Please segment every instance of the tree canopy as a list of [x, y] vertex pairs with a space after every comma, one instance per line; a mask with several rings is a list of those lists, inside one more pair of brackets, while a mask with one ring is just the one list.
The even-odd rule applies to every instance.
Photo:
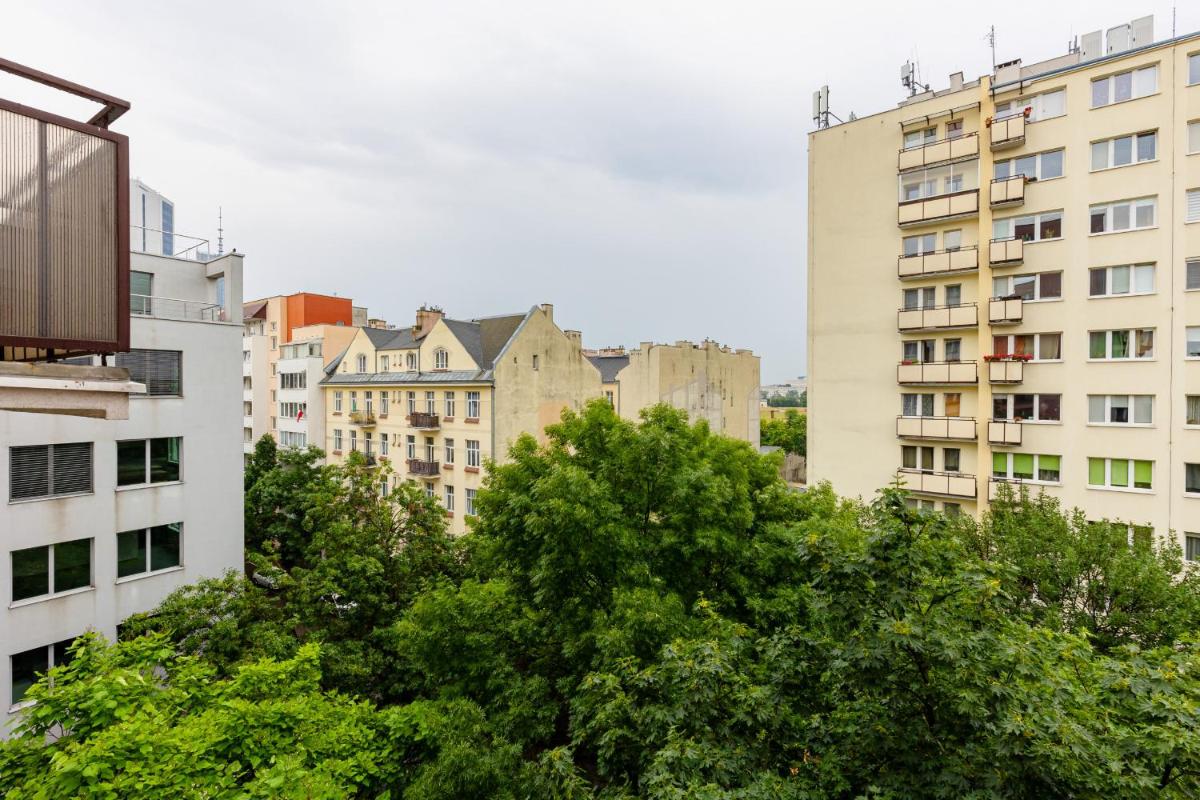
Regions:
[[0, 747], [0, 774], [12, 776], [8, 797], [288, 797], [702, 799], [812, 798], [1186, 798], [1200, 794], [1200, 666], [1192, 632], [1200, 621], [1195, 580], [1171, 544], [1118, 538], [1125, 526], [1090, 524], [1046, 499], [1004, 495], [981, 522], [910, 510], [903, 491], [886, 488], [870, 505], [838, 498], [826, 485], [795, 494], [781, 482], [771, 460], [661, 405], [631, 424], [600, 401], [548, 428], [544, 444], [524, 436], [489, 473], [469, 535], [447, 538], [441, 513], [413, 486], [379, 497], [382, 466], [321, 466], [301, 452], [275, 451], [248, 486], [247, 508], [268, 530], [248, 536], [251, 577], [232, 575], [178, 591], [156, 614], [137, 619], [119, 646], [88, 640], [29, 695], [37, 699], [18, 738]]
[[807, 448], [807, 415], [793, 410], [787, 410], [783, 419], [764, 419], [760, 421], [760, 443], [764, 445], [781, 447], [785, 452], [805, 457]]

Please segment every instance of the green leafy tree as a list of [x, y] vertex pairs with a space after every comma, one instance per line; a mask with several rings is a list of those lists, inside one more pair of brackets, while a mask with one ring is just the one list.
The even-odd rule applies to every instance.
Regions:
[[794, 389], [790, 389], [787, 393], [774, 395], [767, 399], [768, 406], [773, 407], [807, 407], [807, 391], [801, 393]]
[[764, 419], [760, 421], [760, 443], [764, 445], [778, 446], [787, 452], [802, 456], [806, 455], [807, 441], [807, 415], [789, 409], [783, 419]]

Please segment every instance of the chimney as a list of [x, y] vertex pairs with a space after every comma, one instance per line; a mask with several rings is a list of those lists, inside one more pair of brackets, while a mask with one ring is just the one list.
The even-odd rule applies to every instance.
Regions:
[[553, 305], [548, 303], [540, 304], [540, 308], [547, 316], [553, 322]]
[[963, 72], [959, 71], [950, 75], [950, 90], [953, 92], [961, 91], [963, 88], [964, 79], [963, 78]]
[[574, 345], [581, 348], [582, 346], [582, 335], [581, 331], [575, 330], [565, 330], [564, 333], [568, 340]]
[[412, 334], [415, 339], [421, 339], [429, 333], [436, 323], [436, 322], [444, 317], [444, 312], [440, 307], [423, 305], [416, 311], [416, 322], [412, 329]]

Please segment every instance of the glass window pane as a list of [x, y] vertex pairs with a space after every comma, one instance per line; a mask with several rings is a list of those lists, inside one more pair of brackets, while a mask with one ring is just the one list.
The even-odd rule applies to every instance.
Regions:
[[1141, 293], [1146, 293], [1154, 291], [1154, 265], [1139, 265], [1134, 268], [1135, 281], [1134, 282], [1134, 291]]
[[1088, 395], [1089, 423], [1104, 423], [1106, 420], [1106, 411], [1105, 413], [1106, 397], [1103, 395]]
[[1137, 349], [1136, 356], [1139, 358], [1152, 358], [1154, 347], [1154, 330], [1144, 329], [1137, 331]]
[[1039, 238], [1043, 240], [1059, 238], [1062, 236], [1061, 221], [1061, 214], [1056, 213], [1052, 214], [1042, 214], [1040, 224], [1040, 233]]
[[1117, 487], [1125, 487], [1129, 486], [1129, 462], [1124, 459], [1112, 459], [1110, 462], [1110, 485]]
[[146, 483], [146, 444], [144, 440], [134, 440], [117, 442], [117, 482], [118, 486]]
[[1101, 486], [1105, 484], [1105, 459], [1101, 458], [1088, 458], [1088, 485]]
[[180, 550], [180, 531], [182, 523], [155, 526], [150, 532], [150, 570], [157, 570], [175, 567], [181, 565]]
[[946, 416], [953, 417], [959, 416], [961, 412], [961, 393], [947, 393], [944, 398], [945, 412]]
[[1013, 230], [1013, 237], [1027, 241], [1032, 241], [1035, 237], [1036, 225], [1033, 217], [1019, 218], [1014, 221]]
[[903, 255], [907, 257], [915, 256], [919, 254], [919, 237], [905, 237], [903, 240]]
[[27, 691], [36, 681], [38, 676], [46, 673], [49, 669], [49, 647], [42, 646], [34, 649], [13, 655], [10, 660], [12, 679], [10, 702], [15, 704], [21, 701]]
[[1121, 330], [1111, 332], [1111, 358], [1128, 358], [1130, 353], [1129, 348], [1129, 331]]
[[906, 310], [916, 310], [919, 306], [919, 294], [917, 289], [906, 289], [903, 293], [903, 308]]
[[1109, 399], [1110, 412], [1109, 417], [1109, 422], [1121, 424], [1129, 422], [1129, 402], [1127, 396], [1119, 395], [1121, 396], [1111, 396]]
[[1200, 464], [1189, 463], [1185, 465], [1185, 491], [1192, 493], [1200, 492]]
[[91, 547], [92, 543], [89, 538], [54, 545], [54, 574], [53, 589], [56, 593], [91, 585]]
[[1038, 396], [1038, 419], [1045, 421], [1060, 421], [1060, 415], [1061, 395], [1055, 394], [1043, 394]]
[[943, 467], [946, 472], [958, 472], [960, 468], [960, 450], [956, 448], [944, 448], [943, 453]]
[[154, 439], [150, 440], [150, 482], [178, 481], [180, 476], [180, 439], [176, 437]]
[[1030, 394], [1017, 394], [1013, 396], [1013, 419], [1018, 420], [1030, 420], [1034, 419], [1034, 395]]
[[1200, 83], [1200, 54], [1194, 54], [1189, 56], [1188, 63], [1188, 83], [1193, 84]]
[[50, 590], [49, 575], [49, 548], [44, 546], [12, 551], [11, 556], [12, 580], [12, 601], [49, 594]]
[[1189, 395], [1186, 399], [1186, 424], [1191, 425], [1200, 425], [1200, 395]]
[[1008, 289], [1009, 279], [1006, 277], [993, 277], [993, 297], [1006, 297], [1009, 293], [1009, 287]]
[[1104, 208], [1093, 208], [1090, 213], [1090, 233], [1101, 233], [1107, 231], [1107, 210]]
[[1187, 560], [1192, 561], [1200, 560], [1200, 536], [1186, 535], [1186, 556]]
[[1061, 457], [1054, 455], [1038, 455], [1038, 480], [1057, 482], [1060, 478]]
[[1107, 292], [1107, 270], [1104, 268], [1094, 268], [1089, 271], [1089, 292], [1090, 296], [1104, 296]]
[[902, 467], [908, 469], [916, 469], [916, 446], [902, 446]]
[[1002, 161], [997, 161], [994, 165], [994, 178], [1000, 180], [1008, 178], [1010, 174], [1012, 162], [1007, 160]]
[[1139, 135], [1137, 138], [1137, 157], [1139, 161], [1153, 160], [1156, 156], [1156, 133], [1151, 132]]
[[934, 468], [934, 448], [930, 447], [921, 447], [921, 467], [923, 470], [932, 471]]
[[1134, 397], [1134, 422], [1137, 424], [1151, 424], [1153, 420], [1153, 396], [1149, 395], [1139, 395]]
[[1014, 175], [1023, 175], [1028, 178], [1033, 178], [1037, 176], [1037, 156], [1033, 155], [1018, 157], [1014, 162]]
[[1155, 204], [1152, 200], [1138, 204], [1136, 208], [1136, 225], [1140, 228], [1149, 227], [1155, 225]]
[[945, 295], [946, 305], [950, 305], [952, 306], [961, 304], [961, 285], [954, 284], [956, 285], [947, 285], [945, 289]]
[[1130, 269], [1126, 266], [1118, 266], [1110, 268], [1111, 284], [1111, 294], [1127, 294], [1130, 290]]
[[[945, 250], [958, 250], [961, 246], [961, 230], [951, 230], [945, 232], [943, 237], [944, 243]], [[933, 250], [934, 234], [930, 234], [930, 249]]]
[[1133, 144], [1133, 137], [1128, 136], [1113, 139], [1113, 166], [1119, 166], [1127, 165], [1132, 162]]
[[1137, 97], [1143, 97], [1155, 92], [1157, 88], [1157, 65], [1137, 69], [1133, 74], [1133, 94]]
[[1035, 297], [1036, 281], [1036, 277], [1031, 275], [1017, 276], [1013, 278], [1013, 286], [1011, 294], [1021, 297], [1024, 300], [1031, 300]]
[[1061, 359], [1061, 338], [1060, 334], [1041, 334], [1038, 343], [1039, 349], [1038, 358], [1041, 360], [1057, 360]]
[[145, 534], [142, 530], [117, 533], [117, 570], [118, 578], [125, 577], [146, 571], [146, 557]]
[[1090, 333], [1089, 338], [1089, 358], [1098, 359], [1102, 359], [1106, 357], [1106, 334], [1102, 331], [1095, 331]]
[[1091, 143], [1091, 168], [1094, 170], [1100, 170], [1108, 167], [1109, 142], [1105, 141]]
[[1109, 88], [1109, 78], [1092, 81], [1092, 107], [1098, 107], [1103, 106], [1108, 104]]
[[1133, 97], [1133, 72], [1126, 72], [1113, 76], [1113, 102], [1119, 102], [1130, 99]]
[[1200, 289], [1200, 260], [1189, 260], [1186, 264], [1186, 288], [1189, 290]]
[[1039, 278], [1039, 295], [1040, 299], [1061, 298], [1062, 272], [1050, 272], [1048, 273], [1042, 273]]
[[1130, 225], [1130, 204], [1126, 203], [1122, 203], [1112, 206], [1112, 231], [1120, 231], [1129, 229]]
[[1063, 173], [1063, 150], [1057, 150], [1041, 154], [1039, 178], [1043, 180], [1053, 178], [1060, 177]]

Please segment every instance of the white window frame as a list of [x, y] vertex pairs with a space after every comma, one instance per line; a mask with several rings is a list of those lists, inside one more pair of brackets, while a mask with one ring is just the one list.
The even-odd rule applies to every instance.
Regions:
[[[1154, 403], [1155, 395], [1135, 394], [1088, 394], [1087, 399], [1087, 422], [1088, 426], [1107, 427], [1130, 427], [1147, 428], [1154, 427]], [[1119, 399], [1124, 400], [1130, 422], [1115, 422], [1111, 421], [1113, 401]], [[1137, 412], [1137, 398], [1150, 398], [1150, 420], [1146, 422], [1136, 422]], [[1093, 399], [1100, 400], [1103, 406], [1103, 415], [1104, 421], [1097, 422], [1092, 419], [1092, 413]]]
[[[1152, 361], [1156, 359], [1157, 337], [1155, 328], [1135, 328], [1127, 329], [1089, 330], [1088, 335], [1088, 362], [1099, 362]], [[1113, 332], [1124, 332], [1129, 334], [1130, 355], [1126, 357], [1112, 357], [1112, 336]], [[1136, 356], [1137, 346], [1137, 339], [1140, 331], [1151, 331], [1154, 342], [1149, 356]], [[1091, 356], [1091, 336], [1096, 333], [1105, 333], [1105, 350], [1106, 356], [1102, 358], [1095, 358]]]
[[[997, 104], [996, 109], [995, 119], [1000, 120], [1021, 114], [1027, 107], [1031, 110], [1027, 118], [1027, 122], [1034, 123], [1043, 120], [1064, 116], [1067, 112], [1065, 87], [1015, 99]], [[1048, 101], [1050, 97], [1061, 98], [1061, 111], [1057, 113], [1047, 113], [1047, 106], [1051, 105]]]
[[381, 406], [380, 411], [381, 416], [386, 416], [389, 414], [390, 402], [390, 392], [385, 390], [380, 392], [380, 402]]
[[[946, 196], [979, 188], [979, 172], [977, 159], [966, 162], [945, 164], [904, 173], [898, 176], [898, 202], [906, 203]], [[908, 196], [905, 190], [914, 188], [917, 190], [915, 196]], [[919, 176], [919, 181], [913, 182]]]
[[1185, 191], [1184, 220], [1185, 224], [1189, 224], [1200, 223], [1200, 188], [1192, 188]]
[[455, 509], [455, 497], [454, 486], [447, 484], [444, 488], [444, 507], [447, 512], [453, 513]]
[[[1045, 272], [994, 276], [992, 290], [994, 298], [1012, 297], [1015, 293], [1015, 284], [1017, 279], [1028, 278], [1034, 278], [1034, 295], [1030, 298], [1022, 298], [1024, 303], [1048, 302], [1062, 301], [1062, 290], [1063, 270], [1050, 270]], [[1059, 275], [1060, 291], [1059, 296], [1041, 297], [1043, 276], [1054, 274]], [[998, 280], [1006, 283], [1006, 291], [997, 293], [996, 288]]]
[[[1089, 205], [1088, 220], [1088, 226], [1089, 236], [1099, 236], [1154, 229], [1158, 226], [1157, 205], [1157, 196], [1150, 196]], [[1122, 206], [1128, 206], [1130, 227], [1126, 228], [1114, 228], [1115, 209]], [[1147, 206], [1152, 209], [1152, 221], [1146, 225], [1137, 225], [1138, 210]], [[1105, 229], [1101, 231], [1091, 231], [1093, 215], [1102, 210], [1105, 216]]]
[[912, 150], [921, 148], [937, 141], [937, 126], [932, 126], [926, 128], [908, 131], [904, 132], [902, 146], [904, 150]]
[[[1089, 100], [1092, 109], [1103, 108], [1158, 94], [1158, 64], [1155, 63], [1093, 79], [1089, 86]], [[1130, 86], [1130, 97], [1120, 100], [1115, 100], [1116, 86], [1116, 79], [1129, 74]], [[1095, 85], [1103, 81], [1107, 81], [1106, 93], [1107, 97], [1105, 101], [1098, 104], [1095, 101]], [[1139, 89], [1139, 77], [1148, 72], [1153, 72], [1153, 87], [1148, 90], [1143, 86]]]
[[343, 406], [343, 391], [339, 390], [333, 392], [334, 398], [334, 413], [341, 413]]
[[[1002, 476], [995, 476], [994, 461], [991, 467], [990, 477], [994, 480], [1005, 482], [1016, 482], [1055, 486], [1062, 485], [1062, 478], [1061, 474], [1063, 459], [1061, 455], [1047, 453], [1043, 454], [1037, 454], [1009, 452], [1002, 453], [993, 451], [993, 460], [996, 455], [1004, 455], [1006, 459], [1006, 474]], [[1033, 478], [1018, 478], [1013, 476], [1013, 463], [1015, 455], [1033, 455]], [[1055, 480], [1049, 480], [1038, 477], [1041, 470], [1040, 460], [1044, 456], [1059, 458], [1059, 478]]]
[[[1151, 459], [1128, 459], [1092, 456], [1087, 459], [1098, 458], [1104, 459], [1105, 465], [1105, 483], [1101, 485], [1090, 483], [1090, 463], [1087, 463], [1086, 484], [1088, 489], [1104, 491], [1129, 492], [1144, 494], [1153, 494], [1155, 479], [1155, 461]], [[1151, 465], [1151, 488], [1134, 487], [1135, 463], [1138, 461], [1148, 461]], [[1116, 461], [1123, 461], [1127, 463], [1127, 472], [1130, 482], [1130, 486], [1115, 486], [1111, 484], [1112, 463]]]
[[480, 468], [482, 460], [481, 455], [480, 440], [472, 440], [468, 439], [465, 444], [466, 450], [466, 467]]
[[[1054, 393], [1002, 392], [993, 394], [992, 418], [998, 421], [1004, 421], [1013, 422], [1018, 421], [1014, 418], [1015, 396], [1019, 394], [1030, 394], [1033, 398], [1033, 418], [1023, 418], [1019, 421], [1024, 424], [1062, 425], [1062, 395]], [[1040, 419], [1041, 396], [1055, 396], [1059, 398], [1059, 419]], [[1006, 408], [1006, 416], [999, 418], [994, 416], [995, 402], [999, 398], [1005, 398]]]
[[435, 369], [448, 369], [448, 351], [442, 347], [434, 351], [434, 355]]
[[[1154, 129], [1097, 140], [1090, 143], [1089, 150], [1089, 172], [1100, 172], [1134, 166], [1140, 164], [1151, 163], [1158, 160], [1158, 130]], [[1115, 160], [1117, 141], [1130, 138], [1130, 155], [1131, 159], [1128, 163], [1116, 164]], [[1139, 144], [1142, 139], [1148, 137], [1153, 137], [1155, 144], [1155, 152], [1153, 157], [1145, 159], [1139, 157]], [[1101, 167], [1095, 166], [1094, 157], [1096, 148], [1101, 145], [1105, 147], [1105, 165]]]
[[[1065, 216], [1063, 210], [1052, 210], [1033, 214], [1025, 214], [993, 220], [993, 239], [1000, 240], [1015, 238], [1014, 232], [1017, 220], [1031, 219], [1035, 229], [1033, 238], [1022, 240], [1027, 244], [1033, 244], [1046, 241], [1057, 241], [1062, 239], [1065, 220]], [[1060, 235], [1056, 237], [1041, 238], [1042, 223], [1056, 216], [1059, 222]]]
[[475, 505], [476, 499], [476, 490], [472, 488], [466, 488], [464, 491], [464, 496], [465, 504], [464, 513], [468, 516], [476, 516], [476, 511]]
[[381, 431], [379, 440], [380, 442], [380, 456], [389, 456], [389, 434]]
[[333, 429], [333, 449], [338, 452], [342, 451], [343, 438], [341, 429]]
[[1188, 354], [1188, 349], [1193, 341], [1200, 343], [1200, 326], [1186, 326], [1185, 331], [1185, 360], [1191, 361], [1200, 360], [1200, 354], [1196, 355], [1192, 355]]
[[444, 416], [448, 418], [455, 418], [456, 402], [456, 393], [453, 391], [446, 391], [444, 394]]
[[[1120, 298], [1124, 297], [1150, 295], [1157, 293], [1157, 282], [1156, 265], [1153, 261], [1148, 263], [1126, 264], [1089, 268], [1088, 273], [1088, 299]], [[1129, 269], [1129, 282], [1130, 292], [1112, 292], [1113, 278], [1113, 270], [1122, 268]], [[1105, 294], [1091, 294], [1091, 275], [1098, 270], [1105, 270]], [[1148, 267], [1152, 280], [1152, 287], [1148, 290], [1137, 290], [1139, 271]]]
[[[936, 395], [933, 393], [912, 393], [906, 392], [902, 394], [902, 401], [901, 416], [911, 418], [932, 417], [936, 416]], [[906, 406], [910, 400], [911, 399], [917, 413], [908, 413]], [[924, 411], [924, 405], [928, 405], [929, 414], [919, 413]]]
[[467, 407], [466, 419], [479, 419], [481, 412], [481, 392], [477, 391], [466, 391]]
[[[1063, 361], [1062, 354], [1063, 334], [1059, 332], [1049, 332], [1006, 334], [993, 335], [992, 339], [993, 349], [995, 340], [1002, 337], [1008, 337], [1008, 346], [1005, 351], [1010, 355], [1014, 352], [1015, 336], [1034, 336], [1034, 357], [1030, 360], [1035, 363], [1058, 363]], [[1042, 359], [1041, 352], [1042, 335], [1054, 335], [1059, 337], [1059, 348], [1060, 354], [1058, 358], [1050, 359]]]
[[[1023, 174], [1027, 180], [1046, 181], [1065, 177], [1065, 148], [1056, 148], [1036, 153], [1022, 155], [995, 161], [993, 165], [993, 179], [998, 180], [1005, 180]], [[1043, 157], [1055, 153], [1059, 154], [1062, 171], [1059, 175], [1048, 177], [1043, 177]], [[1033, 174], [1017, 172], [1017, 162], [1030, 158], [1034, 160]], [[1003, 165], [1004, 175], [999, 174]]]
[[357, 355], [356, 362], [356, 370], [358, 374], [365, 374], [367, 370], [367, 356], [361, 353]]
[[1192, 155], [1200, 154], [1200, 120], [1192, 120], [1187, 123], [1186, 132], [1186, 141], [1185, 145], [1187, 154]]
[[455, 440], [452, 438], [446, 438], [444, 441], [444, 464], [451, 465], [455, 464]]

